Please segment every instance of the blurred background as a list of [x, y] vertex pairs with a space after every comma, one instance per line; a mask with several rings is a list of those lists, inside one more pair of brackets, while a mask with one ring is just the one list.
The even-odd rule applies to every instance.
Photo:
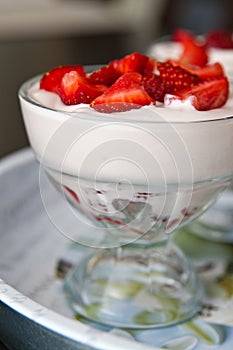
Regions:
[[112, 59], [121, 57], [133, 51], [138, 51], [145, 53], [151, 44], [159, 38], [171, 33], [177, 27], [190, 29], [198, 34], [200, 34], [212, 29], [225, 29], [233, 31], [233, 0], [227, 0], [73, 0], [0, 0], [0, 139], [0, 157], [28, 145], [19, 107], [17, 93], [19, 87], [24, 80], [41, 73], [61, 64], [90, 64], [105, 63]]

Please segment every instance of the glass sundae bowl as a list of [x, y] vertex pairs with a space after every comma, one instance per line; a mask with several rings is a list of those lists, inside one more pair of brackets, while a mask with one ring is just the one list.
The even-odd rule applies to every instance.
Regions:
[[[233, 117], [211, 118], [211, 111], [200, 113], [200, 118], [194, 119], [188, 117], [182, 120], [176, 111], [173, 115], [173, 119], [161, 114], [158, 109], [144, 107], [124, 113], [111, 114], [99, 113], [88, 108], [81, 108], [77, 111], [64, 111], [47, 107], [32, 98], [30, 91], [40, 78], [36, 77], [23, 84], [19, 92], [19, 96], [24, 120], [31, 146], [43, 170], [61, 194], [61, 198], [67, 205], [69, 215], [77, 219], [70, 231], [62, 226], [62, 218], [57, 224], [63, 233], [78, 243], [91, 246], [90, 253], [68, 274], [65, 284], [66, 295], [75, 312], [98, 323], [125, 328], [148, 328], [165, 326], [184, 321], [196, 314], [200, 309], [203, 296], [202, 285], [187, 259], [171, 240], [173, 232], [203, 213], [214, 201], [220, 192], [224, 190], [232, 180], [233, 166], [231, 151], [233, 144]], [[80, 220], [91, 229], [92, 233], [87, 242], [77, 234]], [[50, 215], [48, 206], [46, 212]]]

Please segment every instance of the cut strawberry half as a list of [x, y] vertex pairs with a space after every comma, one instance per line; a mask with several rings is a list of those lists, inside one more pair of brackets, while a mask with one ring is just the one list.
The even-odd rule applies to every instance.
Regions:
[[111, 61], [109, 64], [103, 67], [92, 73], [91, 74], [89, 77], [89, 81], [93, 84], [102, 84], [107, 86], [111, 86], [119, 77], [120, 75], [116, 70], [114, 67], [114, 65]]
[[75, 71], [79, 73], [79, 75], [85, 77], [86, 75], [83, 66], [79, 65], [69, 65], [67, 66], [59, 66], [52, 69], [43, 75], [40, 82], [40, 88], [48, 91], [57, 93], [57, 90], [64, 75], [69, 72], [71, 71]]
[[115, 69], [118, 73], [120, 75], [122, 75], [129, 72], [137, 72], [143, 74], [147, 64], [149, 57], [140, 53], [136, 52], [133, 53], [128, 55], [127, 55], [121, 59], [112, 61], [113, 65]]
[[229, 84], [227, 78], [223, 77], [215, 80], [207, 81], [202, 82], [195, 86], [191, 88], [185, 89], [177, 92], [176, 95], [180, 97], [183, 101], [189, 97], [192, 96], [194, 97], [192, 101], [193, 106], [198, 110], [203, 111], [222, 107], [226, 103], [229, 93]]
[[76, 71], [71, 71], [65, 74], [62, 79], [60, 85], [57, 90], [58, 94], [63, 102], [67, 105], [71, 105], [83, 103], [89, 103], [105, 91], [107, 87], [103, 85], [94, 85], [90, 84], [86, 78], [81, 75]]
[[91, 107], [100, 112], [105, 113], [122, 112], [141, 107], [145, 105], [154, 104], [155, 103], [154, 99], [150, 97], [141, 85], [142, 77], [140, 73], [135, 72], [131, 73], [127, 73], [123, 75], [110, 87], [101, 95], [96, 98], [91, 104]]

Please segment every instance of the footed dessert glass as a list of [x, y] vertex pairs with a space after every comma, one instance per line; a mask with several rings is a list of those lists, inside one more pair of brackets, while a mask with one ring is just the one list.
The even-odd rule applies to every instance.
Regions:
[[[85, 258], [68, 274], [65, 285], [66, 296], [75, 312], [95, 322], [111, 326], [130, 328], [148, 328], [165, 326], [184, 321], [196, 314], [200, 310], [203, 294], [202, 285], [186, 258], [170, 239], [173, 232], [198, 216], [212, 204], [220, 192], [225, 189], [232, 180], [233, 168], [232, 156], [233, 138], [233, 116], [212, 119], [204, 117], [197, 120], [190, 119], [187, 112], [187, 120], [180, 121], [175, 112], [172, 122], [159, 114], [159, 108], [142, 108], [115, 114], [103, 114], [81, 106], [77, 111], [72, 112], [49, 108], [38, 103], [31, 97], [30, 90], [40, 78], [36, 77], [23, 84], [20, 89], [19, 96], [24, 120], [30, 143], [38, 160], [66, 204], [68, 210], [63, 214], [72, 217], [70, 228], [63, 226], [63, 219], [54, 223], [64, 234], [79, 244], [87, 245], [91, 248]], [[79, 227], [80, 219], [90, 228], [91, 234], [87, 237], [79, 236]], [[53, 217], [45, 200], [44, 202], [48, 215]]]

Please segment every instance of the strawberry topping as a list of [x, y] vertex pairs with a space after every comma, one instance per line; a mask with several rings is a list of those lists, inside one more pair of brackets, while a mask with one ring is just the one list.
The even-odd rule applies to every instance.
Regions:
[[191, 41], [196, 40], [195, 37], [192, 32], [186, 29], [176, 29], [172, 34], [172, 40], [178, 42], [182, 43], [183, 44], [187, 41]]
[[200, 78], [202, 80], [208, 80], [214, 78], [223, 77], [224, 75], [224, 70], [222, 65], [218, 62], [212, 64], [208, 64], [202, 67], [193, 66], [195, 67], [180, 64], [180, 63], [174, 60], [168, 60], [168, 62], [175, 66], [178, 66], [193, 74], [194, 74]]
[[187, 30], [179, 29], [174, 32], [172, 37], [174, 41], [176, 41], [180, 42], [183, 46], [183, 51], [179, 59], [179, 63], [183, 65], [194, 66], [203, 67], [208, 61], [208, 55], [206, 51], [205, 45], [198, 40], [191, 32]]
[[201, 82], [190, 89], [190, 88], [179, 91], [175, 94], [183, 100], [191, 96], [193, 96], [192, 104], [197, 110], [202, 111], [218, 108], [222, 107], [226, 102], [228, 97], [229, 91], [229, 86], [228, 81], [225, 76], [221, 78], [208, 81]]
[[212, 47], [224, 49], [233, 49], [233, 37], [232, 33], [225, 31], [210, 31], [206, 36], [206, 46], [208, 47]]
[[115, 60], [113, 61], [113, 65], [115, 69], [119, 74], [120, 75], [130, 72], [138, 72], [142, 74], [144, 73], [145, 69], [149, 70], [147, 65], [149, 57], [140, 53], [136, 52], [125, 56], [125, 57], [119, 60]]
[[223, 66], [217, 62], [212, 64], [208, 64], [207, 46], [202, 43], [191, 33], [187, 31], [181, 30], [176, 32], [174, 38], [182, 44], [184, 49], [179, 59], [175, 60], [169, 60], [165, 62], [159, 62], [154, 58], [135, 52], [120, 59], [116, 59], [111, 61], [106, 65], [88, 75], [85, 71], [83, 66], [78, 65], [72, 66], [63, 66], [57, 67], [51, 70], [43, 76], [40, 82], [40, 88], [53, 92], [58, 94], [64, 104], [71, 105], [83, 103], [88, 104], [97, 111], [107, 113], [127, 111], [131, 109], [136, 109], [146, 105], [152, 105], [156, 106], [157, 101], [163, 103], [167, 99], [168, 95], [172, 95], [175, 99], [179, 99], [183, 100], [191, 96], [194, 97], [190, 99], [197, 110], [207, 110], [221, 107], [227, 100], [229, 92], [228, 81], [224, 74]]
[[174, 65], [168, 62], [158, 62], [157, 67], [160, 73], [161, 78], [165, 81], [166, 85], [166, 91], [167, 93], [179, 91], [180, 90], [189, 87], [191, 87], [196, 84], [200, 81], [200, 78], [195, 74], [193, 74], [184, 69], [177, 65], [177, 66]]
[[49, 72], [45, 73], [40, 82], [40, 88], [51, 92], [55, 92], [56, 93], [62, 79], [64, 75], [65, 74], [71, 71], [75, 71], [79, 73], [79, 75], [85, 77], [86, 75], [83, 66], [79, 65], [70, 65], [68, 66], [59, 66], [52, 69]]
[[154, 72], [156, 70], [157, 66], [157, 60], [151, 57], [150, 56], [145, 66], [144, 73], [144, 74]]
[[194, 40], [185, 40], [183, 47], [183, 52], [179, 60], [179, 63], [191, 66], [195, 66], [202, 67], [207, 64], [208, 60], [208, 55], [204, 46], [199, 44]]
[[154, 100], [158, 101], [163, 102], [165, 94], [166, 94], [166, 83], [162, 78], [160, 75], [153, 73], [148, 73], [144, 75], [142, 80], [142, 84], [145, 90]]
[[143, 76], [142, 83], [146, 92], [153, 98], [158, 101], [163, 102], [164, 100], [165, 94], [170, 93], [175, 93], [175, 92], [188, 87], [191, 87], [200, 82], [200, 78], [196, 75], [191, 73], [177, 65], [173, 64], [169, 62], [158, 62], [157, 67], [160, 75], [154, 73], [150, 73]]
[[140, 84], [142, 79], [141, 73], [136, 72], [128, 73], [123, 75], [109, 88], [101, 95], [91, 102], [91, 107], [100, 112], [107, 113], [118, 112], [122, 112], [127, 111], [131, 109], [139, 108], [142, 106], [151, 104], [155, 102], [147, 93]]
[[59, 87], [57, 91], [61, 99], [66, 105], [70, 105], [82, 103], [90, 103], [94, 99], [105, 91], [107, 87], [103, 85], [94, 85], [90, 84], [86, 78], [82, 76], [76, 71], [71, 71], [65, 74], [62, 79]]
[[113, 62], [110, 62], [109, 64], [103, 67], [92, 73], [89, 77], [89, 81], [93, 84], [104, 84], [102, 85], [110, 86], [118, 79], [120, 75], [114, 67], [114, 66]]

